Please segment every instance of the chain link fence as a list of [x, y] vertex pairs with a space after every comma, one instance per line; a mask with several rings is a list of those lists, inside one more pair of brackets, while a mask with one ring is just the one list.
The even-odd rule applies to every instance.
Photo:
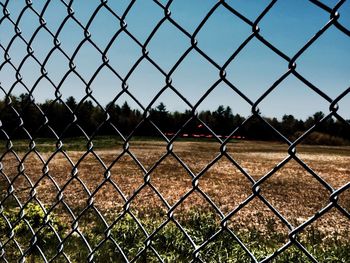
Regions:
[[[176, 1], [153, 1], [154, 8], [162, 11], [162, 15], [143, 41], [128, 25], [128, 15], [139, 1], [126, 1], [124, 9], [116, 11], [113, 7], [113, 1], [95, 1], [95, 7], [86, 21], [77, 15], [79, 9], [89, 4], [72, 0], [24, 1], [1, 0], [0, 29], [7, 30], [8, 40], [0, 36], [1, 63], [0, 70], [13, 72], [14, 80], [9, 83], [0, 78], [1, 92], [4, 100], [0, 110], [9, 112], [14, 128], [3, 120], [1, 124], [0, 213], [0, 261], [5, 262], [99, 262], [106, 260], [117, 262], [172, 262], [172, 248], [186, 255], [181, 261], [202, 262], [267, 262], [278, 258], [294, 247], [299, 258], [286, 260], [319, 262], [312, 248], [300, 238], [306, 229], [318, 222], [331, 211], [336, 211], [344, 226], [349, 225], [350, 213], [339, 200], [350, 189], [349, 170], [343, 167], [348, 180], [335, 187], [297, 154], [297, 148], [311, 133], [332, 117], [349, 128], [349, 123], [339, 112], [339, 103], [350, 93], [350, 87], [332, 98], [297, 71], [297, 62], [312, 45], [329, 30], [335, 30], [346, 37], [350, 36], [350, 30], [340, 22], [340, 10], [346, 1], [341, 1], [331, 6], [315, 0], [309, 0], [310, 4], [329, 16], [329, 20], [291, 57], [265, 39], [258, 26], [279, 1], [269, 1], [256, 19], [252, 20], [236, 9], [234, 1], [215, 1], [191, 33], [172, 16], [172, 7]], [[295, 140], [288, 138], [262, 116], [259, 108], [289, 75], [297, 78], [329, 106], [329, 111]], [[298, 223], [290, 221], [263, 192], [270, 179], [294, 161], [321, 188], [320, 192], [327, 202], [310, 216]], [[286, 70], [258, 99], [252, 100], [226, 77], [226, 69], [253, 39], [284, 60]], [[284, 158], [261, 177], [255, 178], [229, 150], [232, 137], [253, 118], [258, 119], [285, 145]], [[198, 108], [220, 84], [225, 84], [251, 108], [251, 115], [233, 129], [226, 138], [218, 135], [198, 116]], [[219, 9], [223, 9], [251, 29], [250, 35], [220, 64], [209, 54], [200, 48], [196, 37]], [[234, 220], [244, 210], [258, 200], [261, 204], [252, 212], [268, 211], [287, 232], [286, 237], [271, 250], [258, 254], [254, 248], [259, 245], [259, 237], [247, 239], [235, 228]], [[224, 159], [249, 182], [245, 189], [249, 194], [232, 207], [226, 209], [212, 198], [210, 192], [201, 185], [211, 168]], [[187, 57], [194, 53], [219, 72], [215, 83], [209, 87], [193, 105], [172, 81], [172, 77]], [[186, 158], [177, 153], [175, 145], [188, 124], [194, 121], [206, 129], [218, 146], [216, 158], [208, 159], [203, 169], [193, 169]], [[149, 45], [165, 22], [170, 24], [189, 44], [176, 62], [167, 70], [147, 52]], [[162, 95], [170, 90], [189, 108], [187, 117], [179, 128], [170, 136], [152, 118], [151, 110]], [[146, 105], [129, 84], [129, 80], [145, 60], [162, 76], [165, 84]], [[127, 134], [111, 120], [110, 108], [123, 97], [128, 97], [132, 103], [141, 109], [141, 114], [133, 129]], [[114, 44], [123, 34], [140, 51], [139, 55], [129, 68], [119, 68], [111, 64], [108, 55]], [[103, 94], [112, 100], [105, 108], [90, 87], [106, 68], [121, 85], [110, 94]], [[89, 99], [104, 115], [91, 132], [80, 124], [79, 107]], [[169, 157], [174, 161], [168, 173], [183, 171], [187, 177], [185, 190], [177, 189], [166, 175], [157, 182], [155, 173], [166, 164]], [[158, 134], [163, 153], [154, 155], [148, 144], [133, 140], [144, 124]], [[81, 82], [85, 93], [74, 107], [64, 99], [63, 85], [73, 76]], [[97, 147], [99, 131], [107, 125], [119, 139], [118, 148], [108, 155]], [[194, 214], [188, 223], [181, 207], [193, 201], [194, 196], [198, 197], [212, 213]], [[106, 18], [98, 30], [109, 30], [111, 23], [113, 30], [103, 46], [90, 31], [96, 20], [102, 13]], [[97, 60], [97, 66], [91, 76], [86, 76], [83, 66], [76, 65], [76, 59], [82, 49], [88, 45], [94, 54], [85, 53], [87, 64]], [[60, 128], [53, 125], [56, 116], [50, 115], [50, 108], [59, 103], [68, 114], [69, 124]], [[70, 50], [61, 39], [61, 33], [68, 27], [81, 32], [76, 46]], [[39, 86], [44, 81], [54, 94], [46, 109], [34, 100], [42, 95]], [[48, 12], [52, 5], [62, 7], [56, 11], [61, 16], [57, 27], [50, 27]], [[20, 25], [27, 16], [32, 16], [36, 26], [32, 32], [22, 31]], [[62, 76], [46, 69], [49, 63], [68, 65]], [[31, 82], [25, 72], [27, 65], [39, 68], [40, 75]], [[22, 99], [23, 106], [21, 111], [14, 97], [19, 86], [27, 95]], [[123, 180], [129, 180], [139, 173], [138, 187], [123, 186]], [[42, 47], [36, 43], [41, 33], [52, 42], [51, 46]], [[45, 140], [39, 136], [44, 129], [54, 144], [44, 151]], [[221, 248], [238, 250], [227, 257], [214, 253]], [[209, 183], [212, 187], [223, 187], [222, 194], [230, 198], [229, 190], [212, 179]], [[30, 115], [34, 110], [40, 117], [36, 129], [28, 128], [34, 120]], [[195, 163], [209, 150], [204, 149], [190, 156]], [[176, 196], [171, 202], [160, 186], [166, 184], [171, 195]], [[66, 138], [67, 130], [75, 128], [78, 138]], [[83, 140], [84, 148], [76, 150], [68, 148]], [[278, 230], [267, 228], [266, 236]], [[336, 228], [340, 221], [328, 222]], [[65, 62], [55, 60], [57, 53]], [[119, 182], [113, 173], [121, 173]], [[128, 162], [130, 166], [120, 166], [122, 162]], [[142, 210], [139, 206], [146, 205], [148, 209]], [[107, 142], [107, 147], [112, 147], [113, 142]], [[148, 215], [149, 220], [143, 220], [143, 215]], [[154, 156], [145, 162], [146, 156]], [[206, 229], [212, 223], [213, 229]]]

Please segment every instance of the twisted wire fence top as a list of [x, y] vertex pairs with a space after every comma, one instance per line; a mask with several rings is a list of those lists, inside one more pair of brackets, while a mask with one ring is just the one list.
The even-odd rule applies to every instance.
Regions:
[[[117, 253], [124, 262], [141, 261], [148, 252], [159, 262], [166, 261], [157, 248], [156, 239], [165, 229], [174, 226], [191, 249], [190, 261], [206, 262], [204, 254], [221, 235], [227, 235], [238, 244], [244, 255], [253, 262], [266, 262], [276, 258], [292, 247], [296, 247], [310, 262], [318, 262], [311, 249], [300, 240], [303, 231], [335, 209], [349, 225], [350, 213], [338, 200], [350, 189], [350, 180], [335, 187], [309, 165], [297, 152], [297, 147], [324, 123], [333, 118], [349, 127], [349, 123], [341, 113], [341, 103], [350, 91], [350, 87], [345, 87], [337, 96], [331, 96], [298, 71], [298, 62], [310, 48], [329, 30], [335, 30], [346, 38], [350, 37], [350, 29], [341, 21], [341, 9], [346, 0], [329, 5], [320, 1], [310, 0], [309, 4], [330, 18], [295, 53], [289, 54], [265, 36], [260, 26], [279, 1], [266, 1], [263, 9], [252, 19], [236, 8], [234, 1], [215, 1], [191, 30], [182, 24], [171, 11], [177, 1], [149, 1], [158, 12], [158, 17], [145, 33], [128, 25], [128, 15], [138, 9], [139, 1], [127, 1], [117, 4], [113, 1], [96, 1], [90, 6], [81, 1], [1, 1], [0, 29], [7, 31], [0, 39], [1, 58], [0, 63], [0, 88], [4, 101], [0, 110], [10, 112], [15, 129], [9, 129], [9, 123], [2, 121], [0, 126], [2, 147], [1, 157], [0, 216], [5, 235], [0, 238], [0, 257], [3, 262], [23, 261], [34, 254], [42, 262], [75, 262], [68, 249], [75, 242], [86, 250], [83, 261], [98, 262], [96, 255], [108, 245], [110, 253]], [[297, 138], [291, 139], [263, 117], [264, 111], [259, 109], [290, 75], [299, 80], [328, 107], [327, 113]], [[271, 177], [294, 161], [323, 188], [327, 203], [313, 212], [312, 216], [298, 223], [290, 221], [264, 194], [264, 188]], [[284, 158], [258, 179], [249, 172], [229, 149], [232, 138], [254, 118], [263, 123], [272, 134], [285, 144]], [[226, 73], [227, 69], [254, 40], [283, 61], [283, 72], [260, 95], [253, 98], [233, 83]], [[258, 199], [261, 204], [259, 209], [270, 212], [287, 231], [288, 238], [276, 251], [269, 251], [262, 257], [253, 252], [249, 244], [240, 238], [231, 221]], [[202, 105], [221, 85], [229, 86], [229, 92], [240, 98], [250, 109], [251, 115], [231, 130], [227, 137], [220, 136], [198, 114]], [[235, 206], [225, 210], [200, 183], [210, 170], [223, 160], [228, 161], [249, 183], [248, 194]], [[223, 10], [251, 31], [223, 60], [207, 51], [199, 36], [213, 17]], [[191, 123], [196, 123], [207, 130], [216, 143], [217, 155], [209, 159], [204, 167], [195, 170], [176, 150], [175, 143]], [[193, 100], [172, 79], [188, 58], [195, 54], [217, 74], [215, 81]], [[181, 221], [181, 209], [196, 194], [217, 217], [217, 229], [201, 240], [196, 240], [190, 230]], [[169, 136], [151, 114], [152, 110], [165, 94], [170, 94], [185, 106], [188, 114], [176, 131]], [[170, 159], [175, 160], [177, 170], [186, 173], [188, 187], [172, 201], [160, 188], [154, 174]], [[183, 41], [183, 49], [174, 62], [154, 57], [151, 50], [152, 43], [164, 26], [170, 26]], [[125, 99], [141, 110], [141, 116], [128, 133], [112, 121], [111, 108]], [[148, 147], [135, 143], [134, 138], [145, 127], [151, 129], [161, 140], [162, 153], [146, 162], [134, 147]], [[145, 91], [140, 95], [131, 84], [145, 62], [162, 78], [162, 86], [152, 94]], [[132, 253], [120, 243], [121, 236], [114, 233], [115, 226], [129, 219], [140, 232], [134, 235], [143, 245]], [[159, 202], [161, 219], [150, 226], [145, 224], [137, 211], [138, 202], [147, 202], [146, 190]], [[96, 146], [98, 136], [106, 126], [120, 141], [120, 149], [109, 159]], [[122, 171], [126, 174], [142, 174], [136, 189], [123, 188], [113, 175], [119, 164], [126, 160], [130, 163], [131, 171]], [[80, 107], [89, 100], [103, 114], [93, 129], [84, 127]], [[128, 57], [123, 65], [111, 60], [110, 55], [118, 40], [137, 51], [138, 56], [119, 55]], [[63, 109], [69, 113], [69, 124], [58, 129], [54, 124], [56, 116], [50, 115], [50, 109], [58, 104], [63, 105]], [[72, 128], [85, 145], [82, 151], [70, 152], [65, 148], [75, 141], [66, 136]], [[42, 152], [37, 145], [43, 130], [54, 142], [54, 150]], [[100, 92], [96, 84], [106, 73], [115, 83], [113, 90]], [[36, 101], [45, 94], [52, 94], [49, 107], [45, 108]], [[18, 95], [18, 90], [26, 94], [20, 111], [13, 96]], [[35, 129], [30, 128], [32, 110], [41, 117]], [[78, 94], [79, 100], [74, 107], [65, 100], [70, 94]], [[58, 215], [68, 224], [63, 231], [53, 217]], [[80, 94], [68, 87], [72, 79], [81, 86]], [[33, 220], [28, 218], [28, 213], [36, 208], [42, 216]], [[99, 228], [99, 235], [94, 239], [86, 233], [92, 227]], [[93, 8], [87, 17], [79, 17], [79, 9]], [[21, 31], [21, 24], [33, 23], [32, 32]], [[56, 8], [57, 21], [50, 23], [51, 8]], [[27, 145], [22, 150], [16, 149], [19, 136]], [[99, 169], [97, 174], [93, 167], [83, 171], [86, 160]], [[109, 32], [100, 40], [96, 30]], [[26, 231], [30, 236], [22, 241], [20, 231]], [[53, 251], [47, 252], [48, 242], [55, 244]], [[101, 199], [110, 205], [108, 212], [101, 204]], [[94, 29], [94, 24], [101, 18], [103, 22]], [[40, 46], [40, 39], [45, 39], [47, 46]], [[66, 177], [54, 176], [60, 170]], [[43, 235], [50, 236], [50, 241], [43, 241]], [[198, 153], [191, 158], [199, 158], [205, 153]], [[191, 73], [189, 69], [187, 82], [191, 83]], [[100, 97], [108, 98], [107, 107]], [[93, 218], [96, 224], [85, 224]], [[77, 188], [81, 195], [73, 196]], [[61, 169], [57, 160], [65, 164]], [[29, 161], [35, 159], [35, 168]], [[224, 27], [235, 26], [227, 23]], [[148, 102], [144, 97], [152, 97]], [[11, 216], [10, 210], [17, 213]], [[170, 189], [175, 192], [181, 189]]]

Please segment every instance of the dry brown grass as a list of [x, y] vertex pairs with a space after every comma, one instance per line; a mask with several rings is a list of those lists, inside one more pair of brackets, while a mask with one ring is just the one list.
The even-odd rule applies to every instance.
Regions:
[[[0, 190], [4, 192], [8, 186], [5, 176], [14, 183], [15, 194], [22, 203], [30, 198], [31, 184], [35, 186], [35, 198], [49, 207], [57, 203], [58, 191], [52, 180], [56, 182], [62, 193], [64, 202], [69, 205], [76, 215], [84, 209], [89, 201], [89, 195], [93, 194], [95, 207], [100, 210], [103, 215], [121, 212], [125, 203], [116, 189], [116, 185], [127, 199], [132, 198], [130, 211], [146, 216], [165, 216], [167, 209], [163, 202], [149, 185], [143, 186], [145, 173], [127, 152], [121, 156], [118, 162], [112, 163], [122, 153], [122, 148], [115, 148], [95, 151], [100, 160], [92, 153], [87, 154], [83, 151], [67, 151], [71, 162], [60, 152], [52, 157], [51, 152], [41, 153], [42, 158], [48, 162], [49, 173], [43, 177], [43, 164], [34, 152], [24, 157], [24, 153], [18, 153], [23, 163], [24, 172], [18, 175], [18, 162], [12, 154], [4, 156]], [[261, 195], [275, 207], [294, 226], [299, 225], [328, 204], [330, 193], [309, 173], [294, 160], [290, 160], [287, 164], [274, 174], [261, 185]], [[194, 191], [175, 210], [175, 216], [194, 209], [214, 210], [199, 192], [192, 189], [192, 178], [188, 171], [170, 154], [154, 168], [155, 163], [167, 152], [165, 143], [152, 141], [147, 142], [135, 141], [130, 144], [130, 151], [150, 174], [150, 181], [153, 186], [164, 198], [170, 206], [175, 205], [188, 191]], [[252, 184], [224, 155], [199, 178], [199, 188], [208, 195], [220, 210], [226, 215], [252, 194]], [[336, 190], [350, 181], [350, 148], [303, 146], [298, 149], [297, 156], [301, 159], [327, 183]], [[285, 145], [274, 143], [241, 141], [243, 142], [228, 144], [227, 153], [256, 180], [264, 176], [288, 155]], [[183, 162], [194, 175], [201, 173], [209, 163], [219, 155], [219, 144], [212, 142], [174, 142], [173, 151]], [[256, 227], [268, 227], [273, 219], [273, 228], [288, 232], [286, 228], [262, 201], [257, 196], [229, 221], [233, 226], [245, 229]], [[347, 233], [350, 221], [335, 208], [315, 222], [313, 226], [328, 234]], [[350, 189], [340, 195], [339, 203], [350, 212]], [[54, 210], [59, 215], [67, 211], [60, 202]], [[75, 164], [77, 169], [76, 178], [71, 175]], [[110, 176], [106, 181], [106, 168], [109, 168]], [[4, 204], [15, 201], [10, 197]], [[142, 187], [134, 199], [132, 195]]]

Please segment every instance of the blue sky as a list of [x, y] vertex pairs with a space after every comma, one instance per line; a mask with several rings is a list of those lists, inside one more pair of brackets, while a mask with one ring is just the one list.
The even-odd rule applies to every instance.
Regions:
[[[333, 99], [350, 86], [350, 38], [333, 26], [297, 59], [297, 71], [308, 80]], [[292, 58], [308, 40], [329, 21], [329, 14], [310, 2], [303, 0], [279, 0], [259, 23], [260, 34], [287, 55]], [[226, 68], [226, 78], [254, 103], [274, 82], [288, 70], [288, 63], [256, 39], [253, 39]], [[251, 33], [251, 27], [224, 7], [219, 6], [197, 34], [198, 47], [210, 57], [217, 65], [222, 66], [238, 47]], [[311, 90], [295, 77], [290, 75], [265, 99], [259, 105], [262, 115], [281, 118], [284, 114], [291, 114], [303, 119], [317, 111], [328, 111], [329, 103]], [[194, 105], [219, 78], [219, 70], [193, 49], [171, 75], [172, 85]], [[160, 27], [146, 46], [150, 56], [167, 74], [176, 62], [191, 45], [190, 38], [166, 20]], [[165, 85], [165, 77], [150, 63], [144, 59], [126, 80], [130, 92], [146, 107], [152, 99]], [[137, 0], [126, 17], [127, 29], [143, 45], [153, 29], [164, 16], [164, 10], [152, 0]], [[192, 35], [204, 17], [217, 2], [212, 0], [175, 0], [170, 4], [171, 18]], [[123, 79], [127, 76], [131, 68], [142, 55], [142, 49], [123, 31], [113, 43], [107, 53], [109, 63]], [[221, 82], [198, 107], [198, 110], [215, 109], [220, 105], [230, 106], [234, 112], [246, 116], [250, 114], [251, 106], [227, 85]], [[103, 51], [113, 36], [120, 28], [120, 22], [103, 6], [95, 17], [89, 28], [91, 40]], [[122, 81], [105, 66], [91, 84], [92, 93], [102, 105], [106, 105], [121, 90]], [[77, 71], [86, 82], [90, 81], [95, 71], [102, 63], [101, 54], [87, 41], [76, 55], [74, 61]], [[25, 4], [24, 0], [13, 0], [8, 3], [7, 8], [13, 21], [17, 21], [23, 36], [28, 42], [40, 24], [37, 16], [28, 8], [18, 21], [18, 17]], [[73, 19], [68, 19], [58, 36], [63, 50], [71, 57], [85, 34], [82, 29]], [[238, 0], [225, 2], [253, 22], [271, 1], [255, 0]], [[68, 61], [57, 49], [50, 57], [45, 67], [51, 80], [58, 85], [69, 68]], [[67, 9], [61, 1], [52, 0], [43, 16], [47, 23], [47, 27], [55, 34], [63, 20], [67, 15]], [[37, 59], [43, 62], [53, 47], [53, 38], [42, 28], [33, 40], [31, 45]], [[70, 74], [62, 84], [60, 90], [63, 97], [74, 96], [79, 100], [85, 95], [86, 85], [74, 74]], [[74, 0], [72, 7], [75, 11], [74, 15], [85, 27], [100, 1]], [[20, 70], [24, 82], [30, 89], [41, 75], [39, 66], [32, 58], [28, 58]], [[172, 90], [166, 90], [155, 103], [164, 102], [170, 111], [190, 109]], [[18, 36], [8, 50], [12, 62], [17, 68], [27, 53], [27, 47]], [[38, 84], [34, 92], [35, 100], [39, 102], [54, 98], [55, 90], [47, 80], [43, 79]], [[15, 71], [8, 63], [1, 68], [0, 79], [2, 88], [8, 92], [15, 81]], [[12, 24], [6, 18], [0, 25], [0, 44], [6, 48], [15, 32]], [[339, 10], [340, 16], [339, 21], [346, 28], [350, 29], [350, 1], [346, 1]], [[114, 1], [109, 0], [108, 5], [117, 15], [121, 16], [131, 1], [122, 0]], [[346, 118], [350, 118], [350, 94], [339, 103], [339, 112]], [[34, 0], [32, 7], [40, 13], [46, 1]], [[126, 100], [134, 107], [138, 106], [124, 93], [117, 102], [121, 104]], [[17, 83], [11, 93], [15, 94], [25, 92], [24, 87]], [[321, 1], [332, 8], [338, 1]], [[4, 51], [0, 48], [0, 65], [4, 60]], [[162, 0], [160, 4], [166, 5], [168, 1]], [[5, 4], [5, 0], [0, 0], [0, 4]]]

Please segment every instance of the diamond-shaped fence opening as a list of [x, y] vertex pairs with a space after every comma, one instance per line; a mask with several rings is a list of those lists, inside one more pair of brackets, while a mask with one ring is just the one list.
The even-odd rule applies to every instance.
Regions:
[[0, 0], [0, 261], [7, 262], [325, 262], [349, 262], [350, 170], [349, 69], [350, 54], [349, 1], [326, 3], [316, 0], [302, 1], [232, 1], [136, 0], [132, 1]]

